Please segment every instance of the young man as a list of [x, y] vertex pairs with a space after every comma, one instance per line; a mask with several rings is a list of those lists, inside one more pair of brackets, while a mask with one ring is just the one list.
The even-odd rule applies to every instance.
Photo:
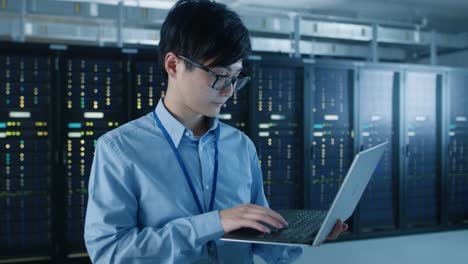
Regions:
[[[168, 78], [168, 88], [164, 100], [160, 100], [155, 110], [147, 115], [122, 126], [102, 136], [97, 143], [89, 185], [89, 196], [85, 228], [85, 240], [88, 252], [93, 263], [253, 263], [253, 254], [258, 254], [269, 263], [290, 263], [300, 256], [303, 248], [226, 242], [218, 240], [223, 234], [244, 227], [252, 228], [265, 232], [270, 231], [259, 220], [278, 228], [287, 226], [285, 220], [277, 213], [269, 209], [263, 190], [262, 175], [256, 151], [252, 141], [238, 130], [220, 122], [216, 118], [223, 104], [231, 97], [234, 90], [242, 88], [249, 78], [242, 75], [242, 62], [251, 51], [248, 31], [237, 15], [221, 4], [205, 1], [181, 0], [171, 9], [161, 29], [160, 53], [164, 72]], [[338, 223], [330, 238], [335, 237], [347, 228], [345, 224]]]

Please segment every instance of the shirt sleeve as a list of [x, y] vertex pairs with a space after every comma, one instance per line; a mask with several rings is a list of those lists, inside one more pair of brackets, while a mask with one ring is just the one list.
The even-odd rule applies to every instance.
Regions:
[[84, 237], [87, 250], [93, 263], [160, 263], [164, 262], [175, 263], [187, 258], [209, 241], [220, 238], [224, 234], [218, 210], [190, 217], [174, 219], [160, 228], [152, 227], [139, 227], [137, 218], [138, 210], [138, 192], [135, 187], [130, 167], [119, 150], [111, 140], [101, 137], [96, 146], [94, 158], [90, 176], [88, 202], [85, 223]]
[[[297, 246], [283, 246], [260, 244], [256, 244], [252, 244], [253, 249], [253, 253], [259, 256], [267, 263], [291, 263], [295, 261], [302, 255], [303, 251], [303, 247]], [[252, 182], [251, 199], [251, 203], [270, 208], [269, 206], [264, 193], [263, 184], [263, 178], [261, 168], [255, 147], [252, 142], [250, 145], [250, 159], [252, 175], [253, 179]]]

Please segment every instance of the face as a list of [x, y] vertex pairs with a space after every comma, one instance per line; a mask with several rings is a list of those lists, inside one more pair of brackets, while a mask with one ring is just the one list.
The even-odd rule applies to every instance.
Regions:
[[[216, 90], [211, 87], [215, 78], [215, 77], [203, 70], [195, 67], [193, 67], [188, 71], [182, 58], [177, 58], [179, 59], [177, 67], [177, 89], [179, 92], [181, 102], [192, 111], [198, 114], [210, 117], [214, 117], [218, 115], [222, 106], [233, 94], [233, 89], [232, 85], [229, 85], [225, 88], [221, 90]], [[242, 68], [242, 60], [239, 61], [231, 65], [224, 67], [214, 67], [210, 69], [217, 74], [221, 75], [225, 75], [233, 77], [238, 76]], [[202, 65], [209, 65], [210, 61], [200, 62]]]

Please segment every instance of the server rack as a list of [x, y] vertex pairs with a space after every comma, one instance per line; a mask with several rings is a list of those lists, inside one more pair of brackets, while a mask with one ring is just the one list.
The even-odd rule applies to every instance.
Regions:
[[[338, 64], [311, 60], [305, 60], [305, 81], [306, 85], [305, 108], [305, 129], [306, 139], [304, 188], [306, 208], [314, 210], [328, 210], [350, 166], [354, 155], [353, 124], [353, 98], [355, 73], [353, 65], [342, 63]], [[348, 238], [352, 235], [350, 229], [342, 238]], [[352, 219], [350, 223], [353, 230]]]
[[301, 143], [303, 139], [302, 124], [303, 114], [302, 110], [303, 90], [303, 71], [302, 62], [286, 58], [270, 57], [266, 55], [257, 57], [256, 61], [251, 59], [251, 72], [252, 79], [250, 87], [250, 102], [251, 110], [249, 123], [250, 127], [250, 135], [257, 148], [263, 175], [264, 191], [271, 208], [275, 209], [286, 208], [298, 208], [302, 207], [303, 194], [301, 189], [303, 168], [302, 161], [303, 152]]
[[126, 76], [125, 58], [120, 49], [98, 48], [68, 47], [67, 53], [61, 58], [61, 67], [62, 85], [59, 89], [63, 103], [62, 108], [63, 141], [61, 146], [63, 167], [65, 198], [65, 227], [64, 250], [69, 258], [83, 256], [86, 251], [83, 238], [85, 212], [86, 214], [88, 180], [94, 154], [94, 149], [98, 138], [105, 133], [128, 121], [127, 111], [128, 105], [126, 99]]
[[403, 170], [399, 173], [402, 177], [403, 196], [401, 200], [406, 201], [401, 215], [403, 219], [402, 228], [414, 228], [432, 226], [440, 224], [441, 207], [440, 194], [441, 179], [440, 146], [440, 132], [437, 124], [441, 124], [440, 119], [440, 104], [442, 77], [437, 71], [410, 69], [405, 69], [403, 83], [404, 83], [401, 100], [402, 104], [400, 118], [402, 123], [401, 137], [402, 149], [401, 158]]
[[329, 208], [344, 178], [353, 158], [353, 141], [352, 136], [353, 122], [352, 109], [353, 105], [352, 98], [354, 86], [354, 71], [352, 67], [321, 64], [310, 64], [306, 66], [307, 76], [306, 88], [310, 91], [306, 98], [309, 102], [306, 113], [308, 132], [307, 142], [308, 158], [308, 168], [305, 186], [307, 190], [307, 208], [317, 210], [321, 210]]
[[399, 191], [398, 162], [399, 101], [400, 75], [399, 69], [393, 66], [365, 65], [356, 69], [355, 112], [356, 151], [361, 151], [389, 140], [389, 144], [370, 181], [362, 197], [354, 218], [357, 235], [364, 233], [388, 231], [395, 230], [398, 226]]
[[37, 259], [49, 259], [55, 252], [53, 247], [56, 238], [53, 228], [55, 211], [51, 200], [55, 197], [53, 182], [54, 146], [54, 120], [52, 103], [54, 102], [53, 85], [51, 71], [53, 64], [51, 53], [45, 45], [34, 45], [36, 52], [31, 52], [31, 46], [23, 46], [8, 44], [4, 44], [0, 54], [0, 207], [0, 260], [18, 257], [33, 257]]
[[447, 75], [448, 79], [445, 99], [446, 105], [444, 108], [445, 115], [443, 136], [444, 140], [444, 146], [442, 149], [446, 156], [444, 173], [445, 177], [446, 188], [444, 188], [446, 200], [444, 204], [446, 207], [446, 220], [448, 225], [453, 226], [468, 226], [468, 122], [468, 107], [468, 71], [464, 70], [451, 70]]

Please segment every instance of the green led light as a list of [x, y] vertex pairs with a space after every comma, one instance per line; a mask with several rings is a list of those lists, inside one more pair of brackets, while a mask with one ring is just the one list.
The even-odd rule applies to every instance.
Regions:
[[87, 195], [88, 193], [87, 189], [85, 188], [77, 188], [76, 190], [75, 188], [75, 193], [82, 194], [83, 194]]
[[33, 192], [31, 191], [23, 191], [13, 192], [3, 191], [1, 192], [0, 193], [0, 198], [12, 198], [16, 197], [29, 196], [33, 194]]

